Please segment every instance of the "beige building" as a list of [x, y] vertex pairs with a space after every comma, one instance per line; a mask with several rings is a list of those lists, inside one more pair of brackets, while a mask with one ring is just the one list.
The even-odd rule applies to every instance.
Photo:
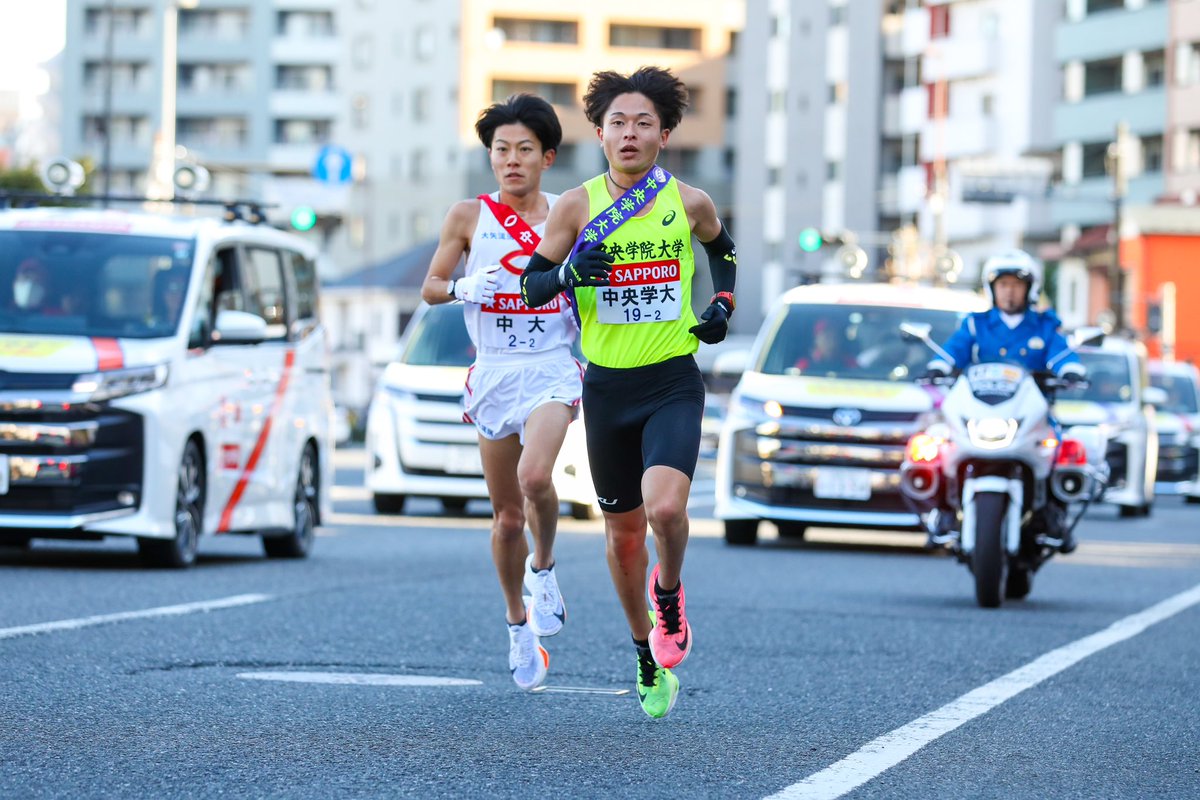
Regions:
[[1185, 199], [1192, 204], [1200, 192], [1200, 3], [1171, 2], [1169, 6], [1169, 41], [1167, 47], [1168, 68], [1167, 117], [1169, 159], [1166, 180], [1166, 192], [1168, 197]]

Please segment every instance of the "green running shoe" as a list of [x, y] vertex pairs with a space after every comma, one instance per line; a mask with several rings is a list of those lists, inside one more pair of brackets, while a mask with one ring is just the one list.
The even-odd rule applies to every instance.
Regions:
[[639, 647], [638, 657], [637, 693], [643, 710], [652, 718], [661, 718], [666, 716], [674, 706], [679, 692], [679, 682], [676, 676], [668, 669], [658, 666], [647, 649], [644, 653]]

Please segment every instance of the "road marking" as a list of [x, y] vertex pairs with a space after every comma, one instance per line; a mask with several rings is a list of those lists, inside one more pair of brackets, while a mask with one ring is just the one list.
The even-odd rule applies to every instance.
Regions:
[[1049, 652], [1031, 662], [964, 695], [946, 705], [870, 742], [851, 755], [817, 773], [770, 796], [767, 800], [831, 800], [842, 796], [899, 764], [928, 744], [1030, 688], [1100, 651], [1138, 635], [1150, 627], [1200, 603], [1200, 584], [1142, 611], [1122, 619], [1105, 629]]
[[273, 598], [269, 595], [259, 594], [246, 594], [208, 601], [204, 601], [132, 611], [85, 617], [0, 629], [0, 639], [16, 638], [22, 636], [77, 629], [129, 620], [183, 615], [242, 606], [265, 602]]
[[474, 686], [483, 684], [478, 680], [430, 676], [369, 673], [330, 673], [306, 671], [266, 671], [241, 673], [236, 676], [241, 679], [319, 684], [377, 686]]
[[531, 690], [534, 693], [570, 693], [593, 694], [620, 696], [626, 695], [630, 693], [630, 689], [608, 689], [584, 687], [551, 686], [543, 685]]

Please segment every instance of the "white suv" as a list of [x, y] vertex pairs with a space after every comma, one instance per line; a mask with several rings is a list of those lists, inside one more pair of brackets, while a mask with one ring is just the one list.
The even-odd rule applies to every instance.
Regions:
[[[409, 496], [437, 497], [449, 513], [462, 513], [470, 499], [488, 499], [475, 426], [463, 420], [462, 392], [475, 352], [464, 323], [462, 303], [421, 305], [401, 338], [399, 357], [387, 366], [377, 386], [369, 409], [366, 433], [367, 464], [365, 481], [379, 513], [401, 513]], [[575, 519], [592, 519], [600, 514], [588, 466], [582, 418], [570, 424], [552, 476], [561, 502], [568, 503]]]
[[1200, 503], [1200, 374], [1194, 364], [1178, 361], [1151, 361], [1150, 366], [1150, 383], [1164, 392], [1163, 402], [1157, 406], [1156, 424], [1159, 432], [1159, 458], [1156, 490], [1158, 494], [1179, 494], [1189, 503]]
[[[313, 545], [314, 528], [329, 512], [332, 401], [326, 337], [318, 320], [315, 251], [302, 239], [247, 221], [68, 208], [0, 210], [0, 543], [26, 545], [33, 538], [96, 538], [108, 535], [135, 536], [142, 556], [155, 565], [183, 567], [193, 563], [201, 534], [243, 533], [261, 535], [267, 556], [304, 557]], [[258, 216], [257, 210], [231, 205], [230, 216]]]

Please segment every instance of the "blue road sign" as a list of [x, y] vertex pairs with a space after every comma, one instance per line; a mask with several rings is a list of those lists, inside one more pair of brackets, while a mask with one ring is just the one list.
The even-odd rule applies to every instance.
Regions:
[[344, 148], [336, 145], [324, 145], [318, 152], [312, 171], [313, 177], [320, 181], [337, 184], [349, 182], [351, 178], [352, 156], [350, 152]]

